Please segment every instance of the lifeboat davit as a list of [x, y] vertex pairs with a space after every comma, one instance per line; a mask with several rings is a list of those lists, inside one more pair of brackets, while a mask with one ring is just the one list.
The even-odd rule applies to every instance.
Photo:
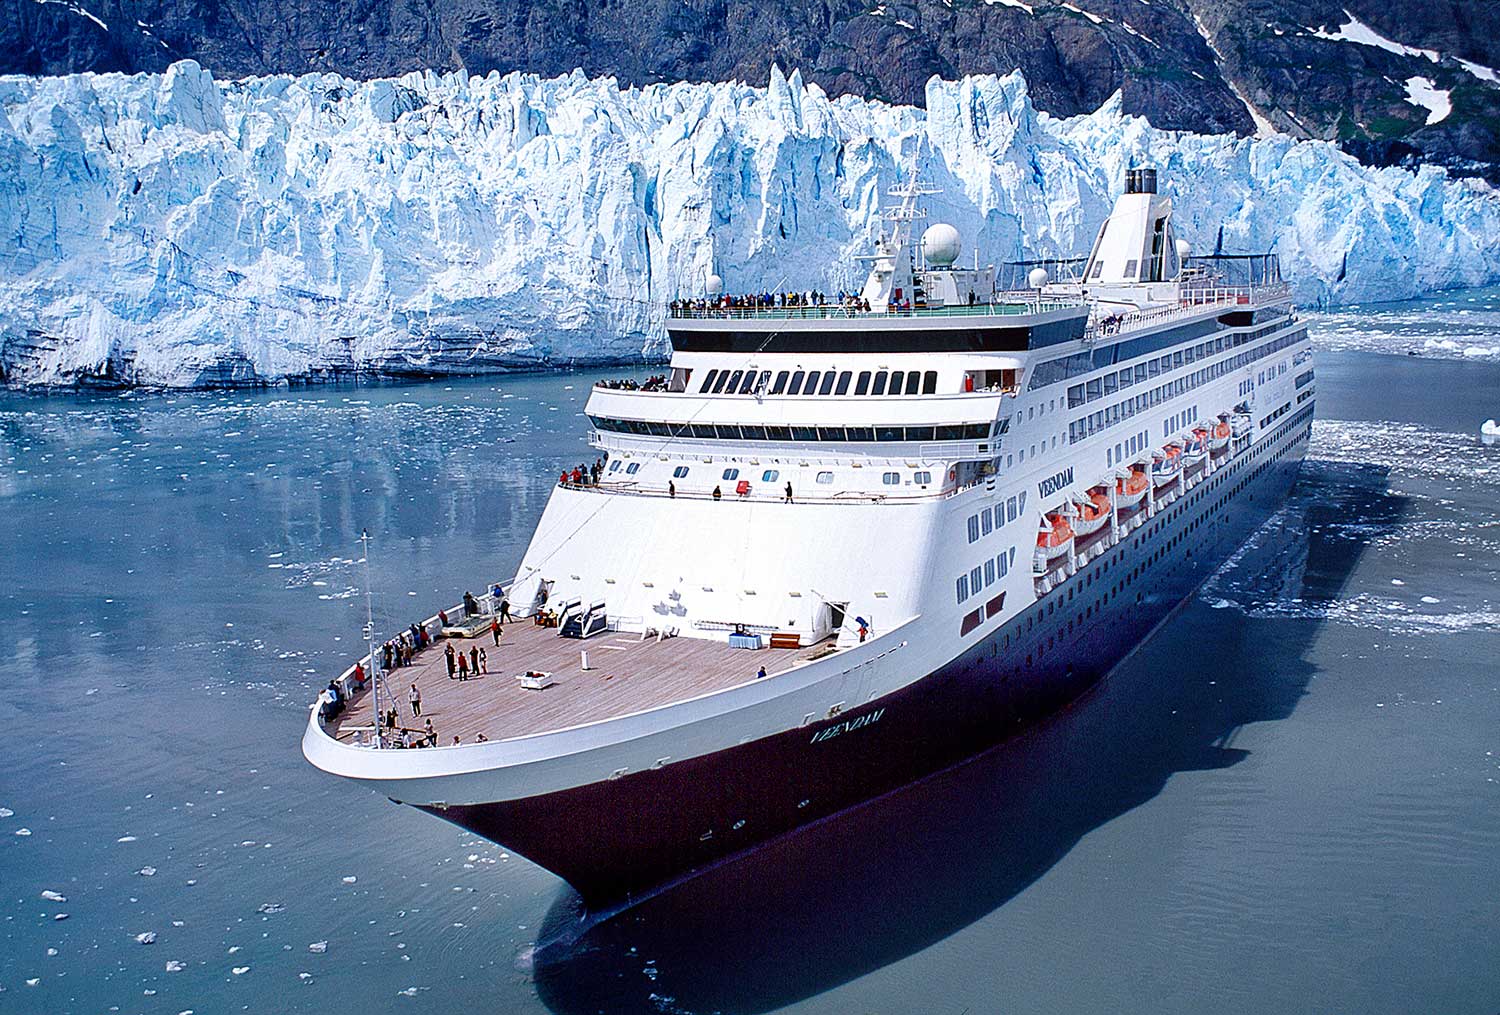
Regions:
[[1154, 457], [1151, 469], [1155, 484], [1159, 486], [1164, 485], [1176, 479], [1182, 468], [1182, 448], [1174, 444], [1156, 453]]
[[1116, 500], [1119, 507], [1123, 509], [1132, 508], [1140, 503], [1146, 494], [1150, 484], [1144, 467], [1133, 467], [1129, 478], [1116, 480]]
[[1087, 500], [1077, 502], [1077, 514], [1070, 523], [1077, 537], [1085, 537], [1101, 529], [1109, 520], [1112, 509], [1107, 493], [1097, 487], [1089, 493]]
[[1208, 445], [1212, 451], [1220, 451], [1228, 446], [1232, 433], [1232, 429], [1227, 421], [1221, 419], [1212, 428], [1209, 434]]
[[1075, 535], [1074, 531], [1067, 518], [1059, 513], [1049, 513], [1043, 527], [1037, 534], [1037, 556], [1040, 561], [1052, 561], [1064, 555], [1071, 549]]

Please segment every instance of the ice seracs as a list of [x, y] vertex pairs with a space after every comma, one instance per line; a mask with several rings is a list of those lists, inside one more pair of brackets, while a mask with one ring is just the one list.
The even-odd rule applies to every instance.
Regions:
[[611, 78], [415, 74], [363, 83], [328, 74], [221, 81], [185, 61], [158, 75], [0, 79], [0, 368], [7, 384], [126, 383], [193, 385], [344, 376], [355, 370], [406, 376], [618, 360], [667, 351], [661, 306], [716, 273], [730, 292], [771, 285], [784, 276], [831, 293], [856, 286], [862, 274], [852, 261], [879, 237], [879, 199], [907, 155], [918, 152], [917, 172], [945, 191], [932, 216], [955, 227], [983, 263], [1085, 251], [1129, 164], [1146, 152], [1170, 172], [1168, 189], [1195, 195], [1175, 227], [1196, 250], [1253, 249], [1277, 252], [1305, 304], [1395, 298], [1500, 279], [1500, 201], [1490, 189], [1433, 170], [1367, 169], [1327, 144], [1159, 132], [1110, 101], [1094, 114], [1061, 120], [1036, 112], [1020, 75], [929, 82], [924, 109], [839, 97], [775, 70], [767, 89], [738, 84], [680, 84], [621, 90]]

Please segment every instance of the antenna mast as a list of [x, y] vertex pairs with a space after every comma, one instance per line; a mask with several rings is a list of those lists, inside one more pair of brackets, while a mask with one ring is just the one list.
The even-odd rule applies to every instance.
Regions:
[[367, 529], [362, 531], [361, 540], [363, 548], [365, 571], [365, 594], [367, 610], [367, 622], [364, 628], [368, 653], [367, 657], [372, 683], [372, 700], [374, 711], [374, 744], [377, 749], [383, 746], [382, 742], [379, 694], [379, 669], [373, 646], [373, 613], [370, 575], [369, 538]]

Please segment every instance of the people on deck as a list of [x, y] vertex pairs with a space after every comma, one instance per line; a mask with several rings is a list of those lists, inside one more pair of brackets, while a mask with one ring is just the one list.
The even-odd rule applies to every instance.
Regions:
[[409, 701], [414, 717], [421, 717], [421, 696], [417, 686], [414, 682], [410, 687], [409, 694]]
[[477, 599], [469, 591], [465, 591], [462, 598], [464, 613], [464, 617], [470, 617], [478, 614], [479, 610]]
[[756, 679], [760, 679], [767, 676], [767, 672], [765, 666], [761, 665], [758, 670], [756, 674]]
[[[494, 645], [498, 646], [500, 643], [500, 619], [492, 619], [490, 627]], [[501, 617], [505, 617], [506, 604], [502, 603], [501, 613]]]
[[453, 679], [457, 671], [456, 654], [451, 643], [445, 647], [445, 655], [448, 678]]
[[[499, 612], [499, 619], [501, 623], [507, 623], [511, 622], [510, 605], [508, 598], [502, 594], [501, 598]], [[499, 636], [497, 629], [496, 638], [496, 644], [499, 645]]]
[[785, 494], [784, 503], [793, 503], [793, 491], [792, 484], [788, 481], [785, 487]]
[[478, 648], [478, 659], [479, 673], [488, 674], [487, 661], [487, 654], [484, 648]]
[[479, 663], [480, 649], [475, 645], [471, 645], [469, 654], [470, 660], [470, 672], [476, 676], [479, 672]]
[[429, 746], [434, 747], [438, 746], [438, 738], [430, 718], [425, 721], [424, 727], [424, 731], [426, 735], [426, 741]]
[[469, 666], [467, 656], [460, 651], [457, 655], [457, 679], [461, 681], [467, 681], [469, 674]]
[[717, 501], [721, 500], [722, 495], [720, 487], [717, 485], [713, 488], [712, 495], [713, 500]]

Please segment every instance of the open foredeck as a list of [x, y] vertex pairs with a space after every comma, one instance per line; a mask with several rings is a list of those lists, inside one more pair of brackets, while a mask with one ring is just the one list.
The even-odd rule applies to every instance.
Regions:
[[[830, 642], [798, 649], [764, 648], [757, 650], [733, 648], [723, 641], [684, 637], [644, 640], [636, 633], [606, 632], [584, 640], [559, 637], [555, 628], [538, 627], [527, 618], [503, 625], [498, 647], [489, 630], [474, 638], [444, 638], [413, 656], [412, 666], [395, 668], [381, 677], [380, 710], [398, 709], [397, 730], [425, 731], [424, 721], [430, 718], [440, 746], [474, 743], [481, 734], [488, 740], [512, 738], [575, 726], [662, 706], [753, 680], [762, 665], [771, 679], [798, 660], [829, 651]], [[342, 742], [369, 742], [374, 720], [373, 692], [367, 686], [326, 729]], [[467, 656], [472, 648], [484, 648], [488, 670], [465, 680], [449, 678], [444, 648], [450, 645]], [[516, 678], [528, 671], [548, 672], [555, 683], [540, 690], [524, 689]], [[415, 683], [421, 696], [421, 717], [414, 717], [408, 693]], [[589, 670], [583, 670], [580, 652], [588, 652]]]

